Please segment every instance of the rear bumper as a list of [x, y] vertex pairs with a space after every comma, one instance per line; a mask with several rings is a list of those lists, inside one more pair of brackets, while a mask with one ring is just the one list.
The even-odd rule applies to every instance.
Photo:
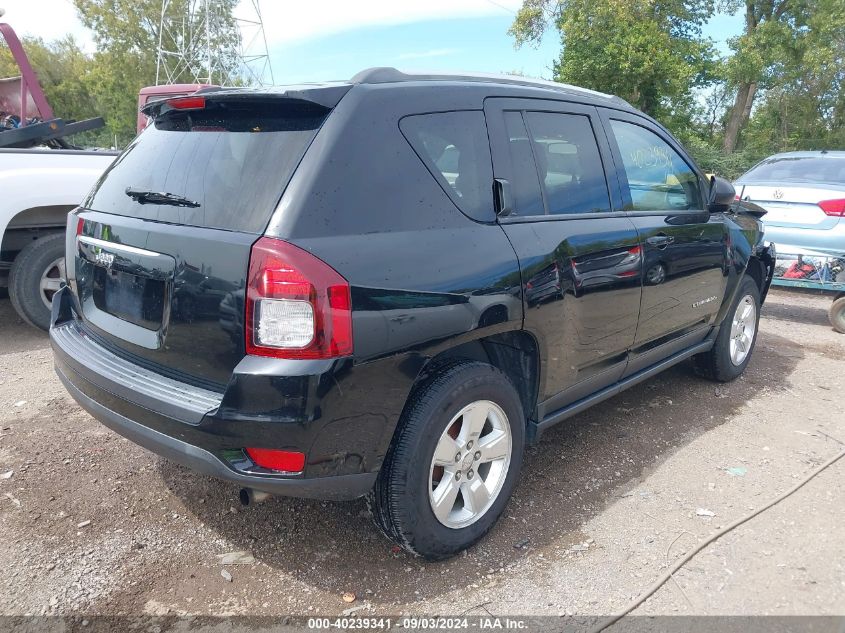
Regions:
[[[136, 444], [199, 472], [257, 490], [284, 496], [344, 500], [364, 496], [374, 485], [381, 459], [382, 436], [393, 432], [383, 424], [368, 435], [362, 434], [359, 420], [343, 423], [326, 415], [343, 405], [329, 398], [318, 403], [310, 402], [321, 414], [317, 419], [297, 416], [277, 409], [274, 415], [231, 407], [232, 403], [245, 401], [243, 393], [252, 398], [260, 397], [269, 380], [284, 384], [285, 378], [267, 374], [270, 370], [264, 363], [256, 373], [235, 375], [226, 393], [216, 393], [162, 376], [119, 357], [93, 339], [74, 317], [68, 318], [69, 292], [65, 289], [57, 293], [50, 335], [56, 372], [71, 396], [98, 421]], [[264, 470], [251, 463], [242, 450], [246, 445], [304, 451], [309, 459], [304, 473], [287, 475]], [[297, 387], [304, 377], [294, 376], [289, 378]], [[265, 398], [276, 403], [271, 392]], [[363, 455], [363, 443], [371, 453]]]
[[775, 243], [778, 252], [785, 254], [795, 254], [822, 255], [840, 257], [845, 253], [845, 220], [839, 219], [836, 225], [829, 229], [818, 229], [791, 227], [785, 227], [766, 225], [764, 216], [765, 241]]
[[370, 473], [301, 479], [260, 477], [237, 472], [207, 450], [166, 435], [132, 420], [100, 404], [78, 388], [72, 379], [81, 380], [79, 376], [70, 376], [57, 366], [56, 371], [60, 379], [72, 397], [92, 416], [107, 427], [146, 449], [198, 472], [232, 482], [244, 487], [284, 496], [341, 500], [352, 499], [365, 495], [374, 486], [376, 474]]

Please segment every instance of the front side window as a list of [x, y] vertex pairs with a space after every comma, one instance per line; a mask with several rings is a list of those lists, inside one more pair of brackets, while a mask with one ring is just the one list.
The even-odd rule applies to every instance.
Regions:
[[471, 218], [483, 221], [495, 220], [492, 195], [493, 173], [485, 120], [481, 111], [456, 111], [449, 112], [407, 116], [400, 121], [401, 131], [431, 173], [458, 208]]
[[618, 120], [611, 120], [611, 125], [621, 156], [631, 195], [631, 210], [637, 211], [702, 209], [702, 203], [697, 175], [681, 156], [667, 143], [656, 134], [638, 125]]
[[604, 212], [611, 211], [609, 193], [597, 143], [589, 118], [585, 115], [544, 112], [525, 112], [525, 118], [532, 141], [532, 146], [549, 213], [553, 215]]

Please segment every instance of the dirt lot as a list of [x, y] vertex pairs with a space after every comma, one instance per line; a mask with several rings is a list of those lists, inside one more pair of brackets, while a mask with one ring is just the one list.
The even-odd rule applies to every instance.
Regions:
[[[0, 608], [1, 614], [338, 614], [360, 606], [355, 615], [419, 613], [570, 614], [605, 614], [620, 608], [654, 581], [671, 562], [718, 529], [781, 493], [842, 448], [833, 437], [845, 441], [845, 409], [840, 391], [845, 373], [845, 337], [832, 331], [825, 316], [830, 299], [775, 291], [764, 308], [760, 341], [745, 377], [722, 387], [697, 379], [684, 364], [593, 409], [549, 433], [529, 452], [520, 484], [502, 520], [485, 540], [465, 555], [434, 565], [395, 551], [372, 527], [363, 502], [327, 503], [277, 499], [245, 509], [238, 508], [236, 487], [193, 473], [142, 450], [96, 423], [68, 397], [54, 374], [46, 336], [18, 322], [7, 299], [0, 299]], [[703, 550], [636, 612], [646, 614], [844, 614], [845, 605], [845, 460], [840, 460], [791, 497]], [[217, 555], [244, 550], [252, 554], [253, 563], [223, 566]], [[344, 591], [357, 594], [352, 604], [342, 601]]]

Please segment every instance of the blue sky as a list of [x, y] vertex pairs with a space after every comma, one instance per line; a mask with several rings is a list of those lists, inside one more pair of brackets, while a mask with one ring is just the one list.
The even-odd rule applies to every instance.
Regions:
[[[406, 24], [363, 27], [293, 43], [271, 45], [270, 56], [276, 82], [285, 83], [349, 78], [359, 70], [373, 66], [392, 66], [409, 70], [424, 70], [477, 71], [495, 73], [518, 71], [528, 76], [552, 79], [552, 61], [559, 56], [561, 47], [558, 34], [554, 29], [545, 35], [539, 47], [527, 45], [515, 50], [513, 40], [507, 33], [514, 15], [503, 11], [501, 15], [442, 20], [428, 20]], [[741, 16], [715, 16], [705, 29], [705, 35], [712, 38], [724, 55], [727, 51], [726, 38], [739, 34], [744, 26]]]
[[[518, 71], [532, 77], [551, 78], [551, 62], [559, 56], [560, 42], [556, 31], [550, 30], [538, 48], [526, 46], [516, 50], [507, 31], [522, 0], [323, 0], [310, 2], [299, 0], [260, 0], [266, 35], [276, 84], [349, 78], [359, 70], [373, 66], [392, 66], [409, 70], [458, 70], [496, 73]], [[91, 35], [78, 20], [71, 0], [0, 0], [6, 11], [4, 18], [21, 34], [38, 35], [50, 41], [71, 32], [88, 51], [95, 49]], [[705, 33], [726, 53], [726, 39], [742, 31], [742, 16], [719, 16], [706, 26]], [[235, 15], [248, 19], [255, 18], [251, 0], [242, 0]], [[251, 42], [254, 33], [244, 30], [244, 38]], [[264, 52], [255, 47], [251, 52]]]
[[497, 73], [519, 71], [530, 76], [551, 78], [551, 62], [559, 54], [560, 44], [556, 33], [548, 33], [538, 49], [527, 45], [515, 51], [512, 38], [506, 33], [514, 17], [506, 13], [499, 16], [424, 21], [406, 24], [360, 28], [291, 44], [271, 47], [271, 60], [276, 80], [284, 83], [308, 80], [343, 79], [364, 68], [375, 66], [391, 66], [411, 70], [459, 70]]

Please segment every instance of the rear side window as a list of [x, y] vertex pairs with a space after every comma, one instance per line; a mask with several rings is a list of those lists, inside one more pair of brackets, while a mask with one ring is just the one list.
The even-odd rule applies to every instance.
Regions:
[[681, 156], [667, 143], [656, 134], [638, 125], [618, 120], [611, 120], [611, 127], [621, 155], [632, 201], [631, 208], [635, 211], [702, 209], [702, 202], [697, 175]]
[[743, 183], [768, 182], [788, 182], [822, 184], [834, 184], [841, 185], [845, 180], [845, 158], [831, 157], [814, 157], [782, 156], [767, 159], [759, 164], [743, 175], [740, 179]]
[[[301, 102], [269, 101], [215, 101], [208, 99], [204, 110], [172, 110], [156, 118], [127, 148], [106, 172], [85, 205], [93, 210], [157, 221], [255, 233], [263, 231], [289, 179], [329, 112], [324, 108]], [[127, 187], [137, 191], [162, 192], [185, 198], [198, 206], [173, 206], [138, 202], [126, 194]]]
[[508, 139], [508, 151], [511, 169], [511, 191], [516, 214], [520, 216], [531, 216], [546, 215], [536, 167], [527, 130], [523, 121], [522, 114], [517, 111], [506, 111], [504, 115], [505, 128]]
[[526, 112], [524, 116], [532, 141], [532, 146], [549, 213], [554, 215], [599, 212], [611, 211], [609, 194], [598, 147], [589, 118], [585, 115], [544, 112]]
[[449, 112], [407, 116], [400, 121], [400, 128], [403, 134], [429, 170], [458, 208], [471, 218], [482, 221], [491, 221], [495, 219], [492, 196], [493, 174], [485, 120], [482, 111], [455, 111]]

